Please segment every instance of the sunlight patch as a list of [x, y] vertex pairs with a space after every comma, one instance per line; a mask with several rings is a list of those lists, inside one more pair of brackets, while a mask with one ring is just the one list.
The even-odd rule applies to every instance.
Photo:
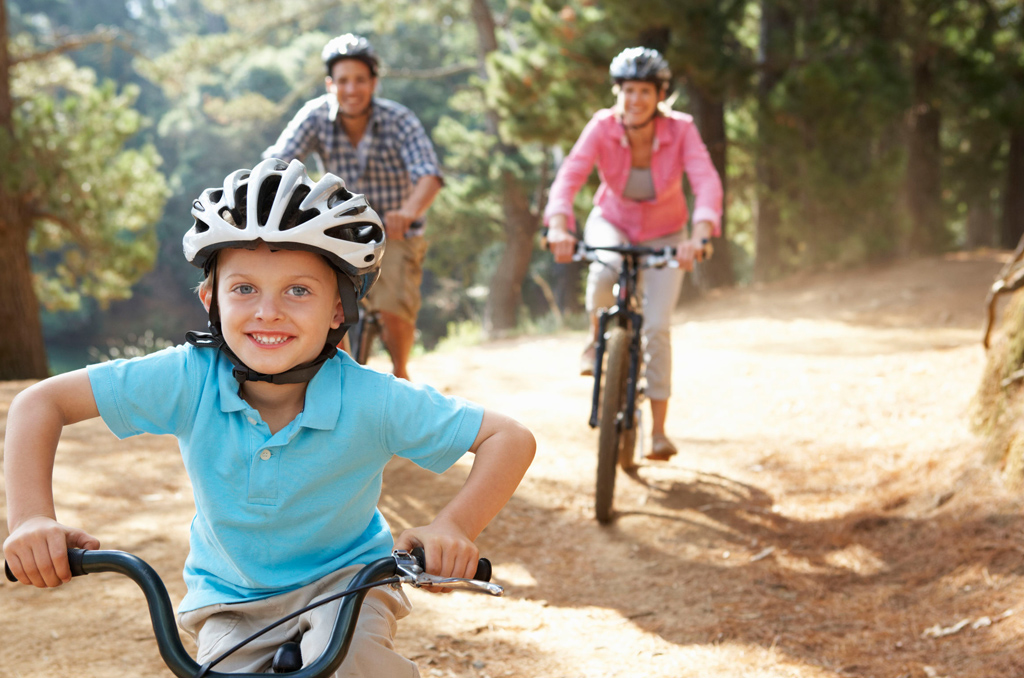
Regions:
[[505, 563], [494, 566], [494, 577], [502, 582], [507, 582], [509, 586], [520, 587], [533, 587], [537, 586], [537, 581], [529, 571], [521, 563]]
[[843, 549], [827, 554], [824, 560], [831, 566], [848, 570], [859, 575], [867, 576], [877, 574], [887, 569], [885, 562], [870, 550], [859, 544], [855, 544]]

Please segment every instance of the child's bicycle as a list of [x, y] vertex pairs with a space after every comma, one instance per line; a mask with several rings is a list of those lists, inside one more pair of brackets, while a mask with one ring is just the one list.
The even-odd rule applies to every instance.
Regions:
[[[325, 678], [332, 675], [342, 663], [350, 646], [363, 599], [370, 588], [386, 585], [408, 584], [414, 587], [435, 586], [501, 596], [504, 588], [489, 582], [492, 567], [487, 559], [479, 559], [475, 579], [445, 578], [425, 573], [423, 550], [418, 548], [410, 552], [395, 550], [392, 555], [365, 565], [356, 575], [347, 589], [284, 617], [251, 636], [218, 657], [200, 666], [186, 651], [177, 632], [174, 612], [165, 586], [154, 569], [138, 557], [122, 551], [68, 549], [68, 557], [73, 576], [102, 572], [117, 572], [134, 580], [145, 594], [159, 650], [163, 660], [172, 673], [180, 678], [262, 678], [263, 673], [223, 673], [211, 670], [217, 663], [267, 631], [313, 608], [341, 598], [347, 597], [339, 608], [330, 641], [320, 657], [304, 668], [298, 643], [288, 641], [278, 649], [273, 660], [273, 673], [288, 673], [295, 678]], [[5, 562], [6, 577], [13, 582], [17, 581]]]
[[[638, 286], [640, 271], [645, 268], [677, 267], [675, 247], [655, 248], [631, 245], [605, 246], [592, 246], [580, 241], [574, 259], [600, 262], [595, 253], [601, 251], [613, 252], [622, 256], [622, 262], [616, 292], [616, 303], [611, 309], [600, 309], [597, 314], [598, 328], [593, 376], [594, 382], [589, 426], [599, 430], [595, 501], [596, 519], [602, 523], [611, 522], [617, 466], [630, 473], [637, 467], [636, 447], [637, 431], [641, 431], [640, 456], [643, 456], [642, 413], [641, 406], [645, 396], [643, 381], [644, 357], [642, 346], [643, 315]], [[710, 258], [710, 243], [704, 241], [704, 259]]]

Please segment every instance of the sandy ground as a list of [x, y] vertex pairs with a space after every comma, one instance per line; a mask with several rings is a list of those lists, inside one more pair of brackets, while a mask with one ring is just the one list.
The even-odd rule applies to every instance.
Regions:
[[[597, 433], [587, 428], [590, 383], [573, 373], [584, 336], [576, 332], [431, 353], [412, 364], [413, 377], [518, 417], [537, 434], [539, 455], [515, 498], [479, 540], [507, 597], [410, 593], [417, 610], [399, 627], [398, 648], [417, 661], [424, 676], [677, 677], [786, 677], [981, 678], [1024, 675], [1024, 521], [1021, 495], [1008, 490], [969, 428], [969, 409], [985, 361], [980, 342], [984, 295], [1005, 254], [977, 253], [792, 280], [765, 288], [723, 291], [680, 310], [673, 338], [676, 359], [669, 431], [683, 452], [668, 463], [642, 466], [636, 480], [619, 474], [614, 524], [603, 528], [591, 518]], [[135, 552], [159, 569], [176, 603], [184, 593], [180, 577], [193, 505], [173, 439], [151, 436], [117, 442], [96, 420], [70, 427], [62, 438], [55, 481], [60, 519], [86, 528], [110, 547]], [[167, 676], [153, 643], [142, 596], [133, 584], [114, 575], [93, 575], [51, 592], [3, 583], [0, 597], [0, 677]], [[400, 462], [390, 467], [380, 505], [396, 530], [427, 521], [466, 478], [468, 458], [441, 477]], [[26, 382], [0, 383], [0, 416], [12, 397]]]

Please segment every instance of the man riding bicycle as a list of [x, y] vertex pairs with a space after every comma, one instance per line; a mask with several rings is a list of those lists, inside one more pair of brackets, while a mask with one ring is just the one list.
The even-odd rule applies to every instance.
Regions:
[[[691, 116], [671, 110], [665, 101], [673, 78], [667, 63], [657, 50], [637, 47], [624, 50], [611, 61], [610, 74], [616, 99], [616, 107], [596, 112], [557, 172], [544, 215], [551, 250], [559, 264], [570, 261], [576, 248], [575, 223], [572, 207], [574, 198], [596, 164], [601, 180], [583, 235], [587, 245], [611, 246], [629, 243], [661, 248], [675, 247], [680, 267], [644, 271], [644, 344], [648, 356], [646, 378], [652, 416], [652, 444], [648, 459], [667, 460], [678, 452], [664, 431], [671, 388], [671, 314], [677, 302], [685, 271], [693, 271], [693, 263], [705, 258], [705, 241], [720, 234], [723, 192], [720, 179]], [[596, 310], [614, 305], [613, 290], [621, 257], [603, 251], [589, 269], [585, 302], [595, 340], [598, 329]], [[695, 194], [692, 232], [687, 238], [686, 225], [689, 215], [682, 182], [684, 172]], [[595, 358], [595, 344], [592, 339], [581, 356], [581, 374], [592, 374]]]
[[388, 244], [380, 279], [365, 301], [371, 310], [379, 310], [384, 328], [382, 338], [391, 357], [395, 376], [408, 379], [407, 363], [415, 340], [415, 324], [421, 304], [420, 286], [427, 245], [423, 237], [425, 214], [442, 185], [440, 166], [429, 137], [413, 112], [396, 102], [374, 96], [378, 82], [379, 60], [369, 42], [361, 36], [346, 34], [328, 41], [321, 54], [326, 70], [326, 94], [307, 102], [290, 122], [272, 147], [263, 152], [263, 158], [301, 159], [316, 152], [327, 171], [343, 178], [350, 190], [364, 195], [371, 206], [382, 216], [387, 232]]

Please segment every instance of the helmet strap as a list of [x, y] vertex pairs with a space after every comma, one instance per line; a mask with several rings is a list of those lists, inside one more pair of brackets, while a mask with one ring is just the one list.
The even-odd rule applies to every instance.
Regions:
[[644, 128], [655, 120], [659, 113], [656, 108], [655, 111], [646, 121], [636, 125], [629, 125], [624, 122], [624, 120], [620, 121], [625, 130], [638, 130]]

